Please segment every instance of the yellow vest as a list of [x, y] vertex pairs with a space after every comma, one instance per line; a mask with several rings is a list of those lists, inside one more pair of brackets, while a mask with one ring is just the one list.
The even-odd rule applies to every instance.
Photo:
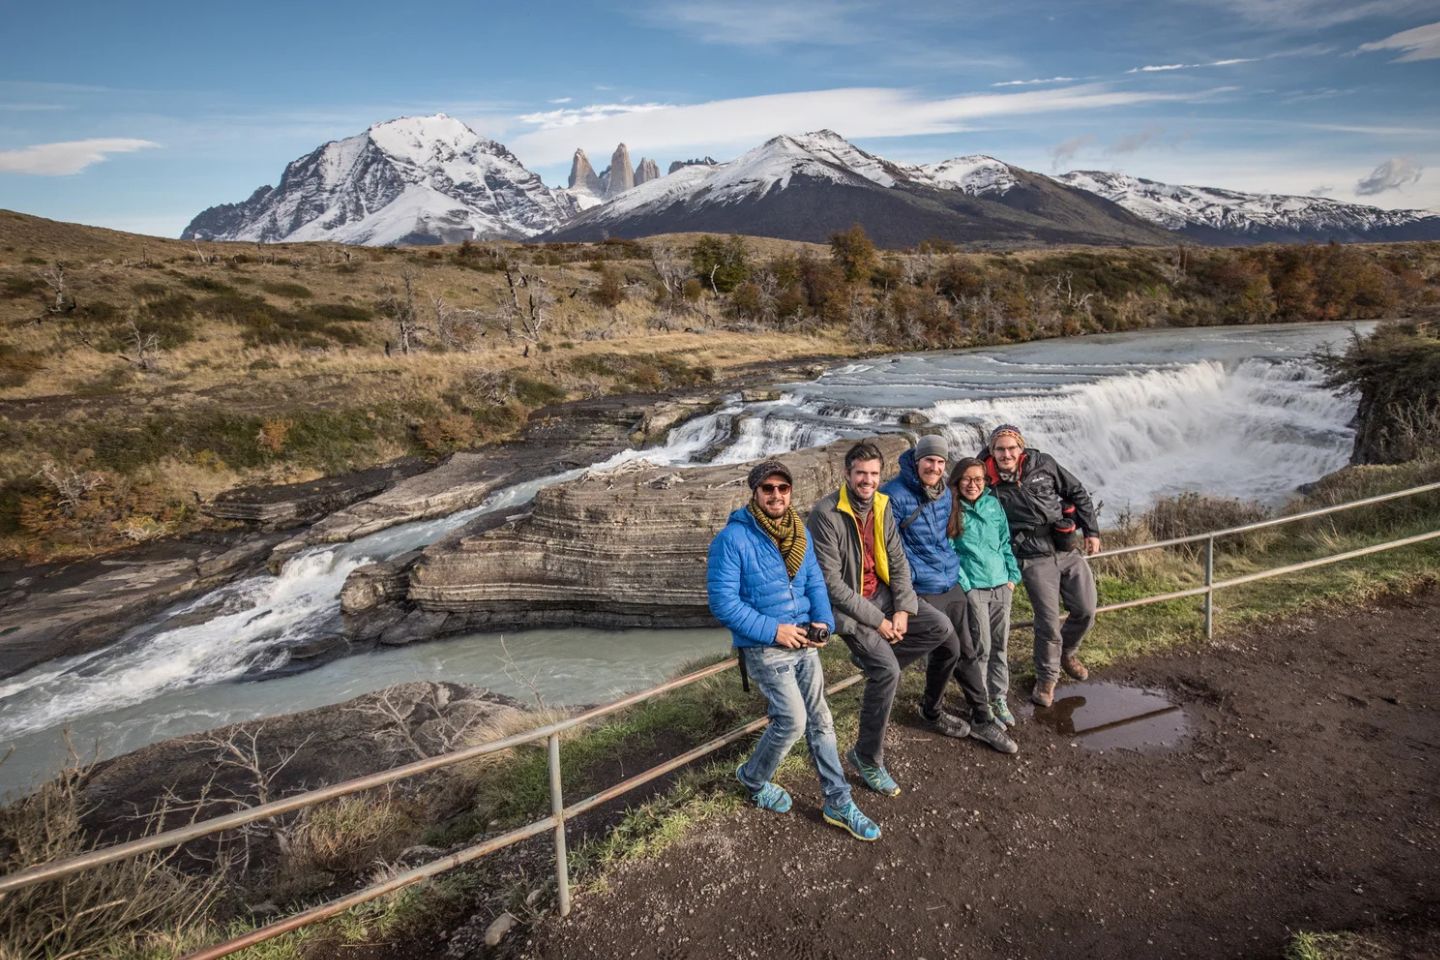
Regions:
[[[874, 516], [874, 555], [877, 580], [889, 585], [888, 555], [886, 549], [884, 530], [884, 519], [889, 497], [877, 491], [873, 496], [872, 509]], [[839, 490], [838, 509], [850, 516], [855, 523], [858, 535], [861, 525], [848, 499], [848, 487], [843, 483]], [[861, 575], [863, 581], [863, 571]]]

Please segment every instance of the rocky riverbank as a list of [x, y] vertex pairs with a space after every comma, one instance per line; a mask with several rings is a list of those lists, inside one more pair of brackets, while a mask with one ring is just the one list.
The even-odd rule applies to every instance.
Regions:
[[631, 394], [576, 401], [544, 408], [531, 417], [518, 441], [454, 454], [433, 467], [413, 457], [361, 472], [302, 483], [244, 488], [227, 493], [204, 505], [205, 511], [235, 524], [230, 530], [155, 541], [109, 556], [75, 563], [23, 568], [0, 574], [0, 680], [45, 661], [100, 649], [163, 609], [231, 581], [269, 569], [275, 572], [306, 547], [353, 540], [402, 523], [439, 517], [476, 506], [497, 489], [564, 470], [595, 464], [620, 452], [657, 443], [676, 425], [715, 408], [728, 394], [786, 380], [818, 376], [824, 365], [809, 357], [801, 362], [747, 366], [725, 381], [675, 394]]
[[[509, 521], [494, 518], [460, 530], [420, 551], [355, 571], [341, 596], [348, 634], [354, 639], [394, 644], [465, 631], [577, 625], [611, 628], [705, 626], [713, 623], [706, 601], [705, 562], [710, 540], [748, 495], [744, 482], [748, 463], [675, 468], [638, 461], [614, 471], [593, 473], [541, 490], [528, 513]], [[784, 457], [795, 478], [795, 503], [808, 504], [841, 484], [844, 452], [854, 441], [842, 440], [827, 446], [796, 451]], [[910, 442], [903, 435], [889, 435], [876, 439], [891, 466]]]

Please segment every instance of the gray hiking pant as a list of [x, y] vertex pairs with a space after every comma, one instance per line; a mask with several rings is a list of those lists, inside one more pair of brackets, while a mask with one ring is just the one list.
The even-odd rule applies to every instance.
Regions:
[[1008, 691], [1009, 679], [1008, 654], [1008, 642], [1013, 591], [1007, 584], [991, 588], [972, 588], [968, 594], [968, 630], [978, 654], [979, 662], [984, 669], [987, 694], [991, 701], [1003, 699]]
[[[859, 733], [856, 748], [859, 758], [868, 764], [882, 765], [884, 736], [903, 668], [923, 656], [927, 657], [925, 702], [938, 703], [959, 657], [959, 640], [952, 625], [944, 615], [922, 599], [915, 614], [910, 616], [904, 639], [893, 645], [872, 628], [861, 624], [843, 639], [866, 678], [860, 711]], [[882, 582], [871, 599], [889, 618], [894, 612], [893, 599], [887, 586]]]
[[[1093, 624], [1098, 601], [1094, 577], [1087, 561], [1078, 551], [1061, 551], [1047, 556], [1020, 560], [1022, 578], [1034, 611], [1034, 660], [1037, 680], [1044, 682], [1058, 681], [1061, 673], [1060, 662], [1062, 656], [1074, 653]], [[1062, 602], [1069, 614], [1061, 624], [1060, 611]]]
[[[970, 601], [963, 589], [958, 584], [943, 594], [921, 595], [920, 599], [928, 603], [945, 615], [959, 637], [958, 658], [953, 674], [965, 697], [971, 719], [976, 723], [988, 723], [993, 719], [985, 684], [985, 656], [970, 625]], [[941, 704], [927, 699], [923, 706], [929, 711], [937, 710]]]

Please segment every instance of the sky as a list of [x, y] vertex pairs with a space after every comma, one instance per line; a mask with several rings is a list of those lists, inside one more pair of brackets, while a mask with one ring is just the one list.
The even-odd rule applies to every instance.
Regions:
[[1440, 8], [1436, 0], [1169, 0], [1165, 3], [932, 0], [773, 0], [530, 4], [436, 0], [414, 7], [379, 2], [207, 4], [78, 0], [50, 5], [0, 0], [7, 53], [0, 63], [0, 208], [154, 235], [176, 236], [202, 208], [245, 199], [260, 185], [277, 183], [286, 164], [323, 144], [399, 116], [447, 113], [506, 145], [549, 185], [565, 186], [573, 150], [583, 146], [598, 171], [619, 142], [660, 163], [708, 154], [725, 161], [777, 134], [830, 128], [872, 153], [898, 161], [929, 162], [980, 152], [1043, 174], [1079, 169], [1118, 171], [1165, 182], [1327, 197], [1391, 208], [1440, 209]]

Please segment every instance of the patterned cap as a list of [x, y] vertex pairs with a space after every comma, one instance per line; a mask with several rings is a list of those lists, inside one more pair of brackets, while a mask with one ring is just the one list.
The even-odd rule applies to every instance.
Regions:
[[1023, 436], [1019, 427], [1012, 424], [1001, 424], [992, 431], [989, 437], [988, 446], [992, 448], [998, 438], [1006, 434], [1013, 435], [1022, 447], [1026, 446]]
[[777, 474], [782, 476], [793, 486], [794, 481], [790, 472], [780, 460], [771, 458], [762, 461], [751, 469], [747, 477], [748, 488], [753, 492], [766, 478]]

